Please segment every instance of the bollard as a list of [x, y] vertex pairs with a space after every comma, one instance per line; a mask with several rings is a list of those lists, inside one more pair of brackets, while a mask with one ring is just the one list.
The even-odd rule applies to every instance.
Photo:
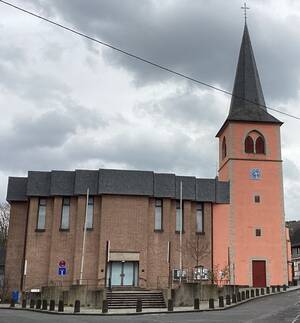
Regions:
[[173, 311], [174, 307], [173, 309], [173, 300], [172, 299], [168, 299], [168, 311]]
[[13, 307], [11, 308], [15, 307], [15, 301], [12, 297], [11, 299], [10, 303], [10, 307]]
[[237, 302], [236, 294], [233, 294], [232, 297], [232, 302], [233, 304]]
[[257, 289], [255, 290], [256, 296], [259, 296], [259, 289]]
[[254, 291], [255, 290], [251, 289], [251, 297], [252, 299], [255, 295], [254, 296]]
[[219, 296], [219, 308], [223, 308], [224, 306], [224, 297], [223, 296]]
[[249, 290], [246, 290], [246, 299], [249, 299], [250, 295], [250, 294]]
[[35, 301], [36, 300], [32, 299], [30, 301], [30, 307], [32, 310], [35, 306]]
[[237, 294], [237, 302], [241, 302], [241, 294], [239, 291]]
[[266, 294], [270, 294], [270, 287], [267, 287], [266, 290]]
[[275, 286], [271, 286], [272, 290], [272, 293], [275, 293]]
[[38, 299], [36, 303], [36, 309], [41, 309], [41, 299]]
[[50, 300], [49, 312], [50, 311], [54, 311], [55, 309], [55, 300]]
[[194, 301], [194, 310], [199, 310], [200, 308], [200, 302], [199, 298], [195, 298]]
[[48, 308], [48, 304], [47, 300], [44, 299], [42, 302], [42, 310], [47, 310]]
[[102, 313], [108, 313], [108, 300], [106, 299], [104, 299], [102, 303]]
[[209, 309], [214, 309], [214, 299], [210, 298], [209, 301]]
[[261, 295], [264, 295], [265, 293], [264, 288], [261, 288]]
[[26, 308], [27, 304], [26, 298], [22, 300], [22, 308]]
[[242, 291], [241, 296], [242, 301], [246, 300], [245, 299], [245, 291]]
[[80, 311], [80, 300], [75, 300], [74, 309], [74, 313], [79, 313]]
[[281, 290], [279, 285], [277, 285], [277, 292], [280, 292]]
[[60, 300], [58, 304], [58, 312], [64, 312], [64, 304], [63, 300]]
[[136, 312], [142, 312], [142, 299], [140, 298], [137, 299], [136, 308]]
[[231, 303], [230, 295], [226, 295], [226, 305], [230, 305]]
[[286, 291], [287, 290], [287, 286], [285, 285], [283, 285], [283, 291]]

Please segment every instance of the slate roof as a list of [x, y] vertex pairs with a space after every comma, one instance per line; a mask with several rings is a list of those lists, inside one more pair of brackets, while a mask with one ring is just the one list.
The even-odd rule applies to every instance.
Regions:
[[245, 24], [236, 73], [233, 90], [233, 95], [231, 101], [230, 110], [227, 118], [221, 129], [217, 135], [218, 136], [220, 132], [229, 121], [250, 122], [259, 122], [281, 124], [283, 123], [268, 113], [266, 106], [262, 88], [251, 42], [247, 25]]
[[291, 222], [287, 222], [288, 228], [289, 226], [289, 230], [291, 245], [293, 247], [300, 246], [300, 221], [289, 221]]
[[28, 197], [41, 196], [41, 197], [54, 196], [74, 196], [85, 195], [88, 187], [91, 195], [101, 195], [105, 194], [120, 195], [146, 196], [160, 198], [167, 198], [180, 199], [180, 184], [182, 181], [183, 193], [183, 199], [187, 200], [203, 202], [230, 203], [229, 188], [229, 182], [221, 182], [216, 179], [201, 179], [194, 177], [182, 176], [178, 176], [171, 174], [156, 173], [149, 171], [117, 170], [109, 169], [101, 169], [99, 170], [51, 171], [52, 172], [29, 171], [28, 178], [10, 177], [7, 192], [7, 202], [20, 201], [27, 201]]

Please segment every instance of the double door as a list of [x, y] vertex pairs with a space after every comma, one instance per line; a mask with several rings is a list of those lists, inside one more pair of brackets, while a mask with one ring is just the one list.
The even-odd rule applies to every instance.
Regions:
[[117, 261], [113, 261], [109, 263], [109, 277], [111, 285], [112, 286], [137, 286], [138, 284], [138, 262], [125, 261], [121, 262]]

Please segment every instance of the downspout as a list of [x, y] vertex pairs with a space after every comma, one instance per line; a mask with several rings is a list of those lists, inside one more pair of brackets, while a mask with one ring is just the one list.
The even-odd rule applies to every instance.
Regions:
[[28, 228], [29, 215], [30, 205], [30, 198], [27, 203], [26, 221], [25, 231], [24, 244], [23, 253], [23, 257], [21, 269], [21, 274], [20, 289], [23, 293], [23, 288], [25, 284], [24, 283], [24, 273], [25, 263], [26, 251]]

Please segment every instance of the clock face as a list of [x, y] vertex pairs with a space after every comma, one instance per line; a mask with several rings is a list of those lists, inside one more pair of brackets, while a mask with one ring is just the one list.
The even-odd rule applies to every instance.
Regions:
[[250, 174], [251, 179], [255, 180], [259, 180], [261, 177], [261, 170], [257, 168], [253, 168], [255, 169], [251, 169]]

